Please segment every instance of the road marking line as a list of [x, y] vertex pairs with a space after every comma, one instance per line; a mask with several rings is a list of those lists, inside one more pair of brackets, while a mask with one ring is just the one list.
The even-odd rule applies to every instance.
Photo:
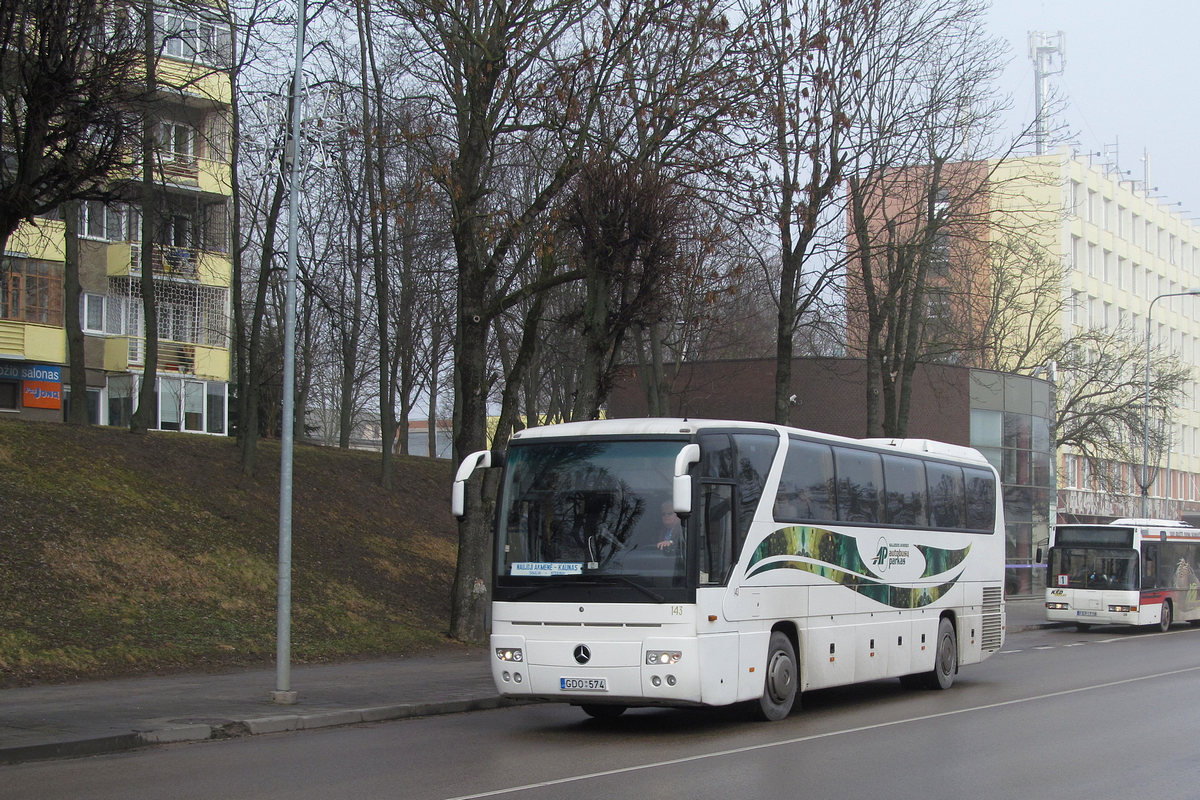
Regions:
[[720, 758], [844, 735], [858, 733], [979, 711], [988, 710], [1113, 687], [1200, 671], [1200, 665], [1181, 669], [1113, 681], [1038, 695], [955, 710], [804, 736], [773, 742], [660, 761], [651, 763], [589, 773], [449, 798], [446, 800], [476, 800], [619, 775], [690, 763], [712, 758]]

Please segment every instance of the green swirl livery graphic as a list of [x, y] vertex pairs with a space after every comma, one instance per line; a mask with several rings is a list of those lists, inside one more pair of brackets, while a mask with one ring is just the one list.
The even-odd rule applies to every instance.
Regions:
[[[890, 585], [868, 574], [872, 571], [860, 556], [857, 538], [821, 528], [805, 526], [793, 526], [773, 532], [756, 548], [747, 572], [747, 579], [775, 569], [797, 569], [845, 586], [869, 598], [894, 608], [918, 608], [933, 603], [948, 592], [957, 582], [959, 574], [937, 585], [907, 586]], [[919, 580], [941, 575], [961, 566], [971, 546], [954, 550], [915, 544], [925, 561], [925, 568]], [[885, 547], [876, 559], [887, 557]]]

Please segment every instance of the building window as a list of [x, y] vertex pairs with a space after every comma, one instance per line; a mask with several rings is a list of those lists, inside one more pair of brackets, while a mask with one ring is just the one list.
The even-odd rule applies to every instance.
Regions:
[[110, 375], [107, 380], [108, 398], [108, 424], [112, 426], [126, 427], [130, 424], [134, 402], [134, 391], [135, 385], [133, 375]]
[[125, 305], [125, 297], [85, 293], [81, 297], [80, 314], [83, 333], [97, 335], [122, 335], [126, 334]]
[[[91, 425], [100, 424], [101, 398], [101, 389], [88, 387], [85, 392], [88, 411], [88, 420]], [[71, 405], [73, 400], [69, 383], [64, 383], [62, 392], [63, 400], [63, 421], [70, 420]]]
[[20, 383], [15, 381], [0, 381], [0, 411], [16, 411], [19, 407]]
[[183, 123], [165, 121], [160, 124], [157, 136], [159, 145], [161, 149], [161, 158], [165, 161], [180, 164], [193, 164], [196, 156], [196, 136], [193, 128]]
[[102, 335], [104, 331], [104, 295], [85, 293], [81, 295], [80, 315], [83, 333]]
[[209, 382], [176, 378], [163, 377], [158, 380], [159, 394], [159, 427], [164, 430], [195, 432], [224, 433], [226, 423], [225, 412], [226, 384], [218, 381]]
[[0, 270], [0, 318], [62, 327], [63, 323], [63, 285], [62, 264], [21, 258], [9, 258]]
[[92, 200], [79, 203], [79, 229], [81, 237], [106, 241], [125, 241], [130, 238], [130, 208], [123, 204], [107, 204], [101, 201]]
[[193, 14], [175, 10], [155, 15], [155, 25], [156, 45], [164, 55], [185, 60], [193, 60], [213, 66], [221, 66], [228, 63], [231, 57], [231, 41], [229, 29], [224, 24]]
[[211, 381], [207, 383], [206, 402], [206, 409], [207, 415], [206, 432], [213, 434], [224, 434], [226, 430], [227, 385], [221, 382]]

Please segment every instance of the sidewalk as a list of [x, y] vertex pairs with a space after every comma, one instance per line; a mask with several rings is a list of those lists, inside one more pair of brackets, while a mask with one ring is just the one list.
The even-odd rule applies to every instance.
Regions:
[[[466, 653], [292, 667], [290, 688], [299, 694], [296, 705], [277, 705], [269, 699], [275, 684], [275, 669], [255, 669], [219, 674], [186, 674], [163, 677], [144, 677], [0, 690], [0, 764], [111, 752], [157, 744], [277, 732], [494, 708], [510, 704], [496, 695], [484, 648]], [[1007, 602], [1009, 633], [1047, 625], [1041, 598], [1019, 598]]]

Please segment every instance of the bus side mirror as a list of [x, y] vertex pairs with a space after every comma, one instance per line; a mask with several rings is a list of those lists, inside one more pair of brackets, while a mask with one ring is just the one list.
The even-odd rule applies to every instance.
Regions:
[[673, 509], [678, 517], [687, 517], [692, 511], [692, 489], [691, 478], [688, 472], [690, 465], [700, 461], [700, 448], [696, 443], [685, 445], [677, 456], [675, 463], [673, 483]]
[[462, 461], [457, 471], [452, 488], [451, 508], [452, 514], [460, 520], [465, 514], [465, 483], [477, 468], [488, 468], [492, 466], [492, 452], [488, 450], [481, 450], [470, 454]]
[[1043, 552], [1040, 547], [1036, 550], [1035, 561], [1037, 563], [1042, 563], [1043, 557]]

